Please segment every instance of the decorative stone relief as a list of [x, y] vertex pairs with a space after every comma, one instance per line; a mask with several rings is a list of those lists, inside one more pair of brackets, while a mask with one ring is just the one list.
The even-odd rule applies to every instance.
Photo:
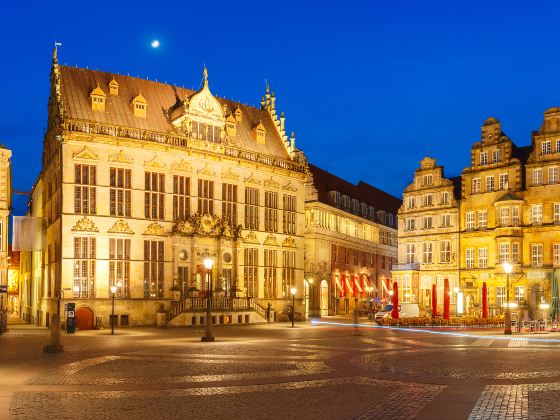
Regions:
[[210, 176], [211, 177], [215, 177], [216, 173], [210, 168], [206, 165], [203, 169], [199, 170], [198, 173], [200, 175]]
[[231, 171], [231, 167], [230, 169], [229, 167], [227, 172], [223, 172], [221, 176], [222, 179], [231, 180], [237, 180], [239, 179], [239, 175]]
[[98, 156], [91, 151], [89, 149], [86, 145], [83, 150], [77, 153], [73, 153], [73, 159], [82, 160], [99, 160]]
[[423, 159], [422, 159], [420, 163], [421, 169], [433, 169], [435, 166], [435, 159], [434, 159], [427, 156]]
[[252, 231], [247, 234], [247, 236], [242, 240], [246, 243], [260, 244], [256, 235], [255, 232]]
[[93, 221], [86, 216], [85, 215], [82, 219], [78, 220], [71, 230], [77, 232], [75, 231], [84, 232], [99, 232], [99, 230], [96, 226]]
[[280, 186], [280, 184], [271, 177], [270, 179], [264, 181], [264, 186], [274, 188], [279, 188]]
[[159, 169], [163, 169], [167, 168], [167, 165], [157, 160], [157, 156], [154, 156], [154, 157], [152, 160], [144, 162], [144, 167], [154, 168]]
[[261, 181], [255, 178], [253, 174], [250, 174], [252, 175], [248, 178], [244, 180], [246, 184], [250, 184], [259, 185], [261, 184]]
[[126, 220], [121, 218], [116, 221], [113, 225], [107, 232], [110, 233], [131, 234], [134, 234], [134, 231], [131, 229]]
[[123, 164], [133, 164], [134, 160], [132, 156], [129, 156], [125, 154], [123, 150], [120, 150], [119, 153], [115, 154], [109, 155], [108, 160], [109, 162], [113, 162]]
[[182, 159], [178, 162], [173, 163], [172, 168], [174, 170], [188, 172], [192, 172], [192, 166], [186, 160]]
[[294, 248], [296, 247], [295, 240], [291, 237], [287, 237], [282, 243], [282, 247], [290, 247]]
[[154, 222], [147, 226], [145, 233], [144, 231], [144, 235], [156, 235], [161, 236], [165, 235], [165, 231], [163, 226], [156, 222]]
[[273, 234], [269, 234], [266, 238], [263, 244], [263, 245], [274, 246], [279, 246], [279, 245], [276, 238]]
[[239, 237], [241, 232], [241, 226], [231, 227], [229, 221], [229, 220], [210, 214], [205, 214], [197, 213], [190, 216], [185, 220], [176, 222], [173, 228], [173, 233], [183, 235], [196, 235], [222, 237], [231, 238], [235, 239]]
[[297, 188], [290, 183], [292, 182], [288, 182], [288, 184], [282, 187], [284, 188], [281, 189], [292, 192], [297, 192]]

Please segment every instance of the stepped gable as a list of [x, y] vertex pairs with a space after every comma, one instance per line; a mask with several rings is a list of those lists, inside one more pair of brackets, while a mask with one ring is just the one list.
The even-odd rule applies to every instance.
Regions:
[[[166, 114], [184, 99], [193, 96], [197, 91], [159, 82], [128, 76], [119, 75], [100, 71], [66, 66], [60, 66], [61, 80], [61, 91], [65, 112], [65, 118], [93, 122], [164, 133], [172, 133], [174, 128]], [[233, 145], [244, 150], [290, 159], [287, 151], [268, 111], [259, 109], [221, 98], [215, 97], [225, 110], [226, 117], [238, 108], [242, 111], [242, 120], [238, 123], [235, 137], [233, 137]], [[104, 112], [92, 111], [90, 93], [99, 85], [105, 92], [109, 93], [109, 83], [114, 79], [118, 84], [118, 95], [106, 94], [106, 106]], [[147, 113], [146, 118], [135, 117], [131, 107], [131, 101], [140, 94], [143, 96], [147, 103]], [[266, 130], [266, 142], [262, 144], [256, 142], [251, 133], [260, 121]]]

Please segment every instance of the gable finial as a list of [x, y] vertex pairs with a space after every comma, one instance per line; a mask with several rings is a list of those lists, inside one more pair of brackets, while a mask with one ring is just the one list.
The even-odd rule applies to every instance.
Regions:
[[204, 65], [203, 72], [203, 81], [204, 87], [207, 87], [208, 85], [208, 71], [206, 65]]
[[53, 59], [53, 64], [58, 64], [57, 53], [58, 47], [62, 45], [62, 43], [55, 41], [54, 43], [54, 47], [52, 59]]

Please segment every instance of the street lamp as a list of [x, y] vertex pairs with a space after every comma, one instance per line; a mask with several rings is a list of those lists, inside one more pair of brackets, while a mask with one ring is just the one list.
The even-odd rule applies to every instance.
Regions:
[[505, 313], [504, 332], [505, 335], [512, 335], [511, 323], [510, 300], [510, 281], [509, 277], [511, 273], [513, 268], [511, 264], [506, 261], [503, 265], [504, 272], [506, 273], [506, 280], [507, 278], [506, 287], [506, 309]]
[[205, 321], [206, 328], [205, 331], [205, 336], [201, 337], [201, 342], [211, 342], [215, 341], [212, 331], [211, 306], [211, 297], [212, 291], [211, 276], [211, 272], [214, 261], [208, 257], [203, 260], [203, 264], [206, 270], [208, 288], [207, 293], [207, 307]]
[[297, 290], [294, 286], [290, 290], [290, 292], [292, 296], [292, 327], [294, 327], [295, 313], [295, 297]]

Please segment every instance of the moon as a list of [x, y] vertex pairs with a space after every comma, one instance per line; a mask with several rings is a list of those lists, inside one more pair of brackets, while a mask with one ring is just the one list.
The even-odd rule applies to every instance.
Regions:
[[160, 44], [159, 40], [156, 39], [151, 42], [151, 47], [153, 48], [157, 48], [161, 45]]

